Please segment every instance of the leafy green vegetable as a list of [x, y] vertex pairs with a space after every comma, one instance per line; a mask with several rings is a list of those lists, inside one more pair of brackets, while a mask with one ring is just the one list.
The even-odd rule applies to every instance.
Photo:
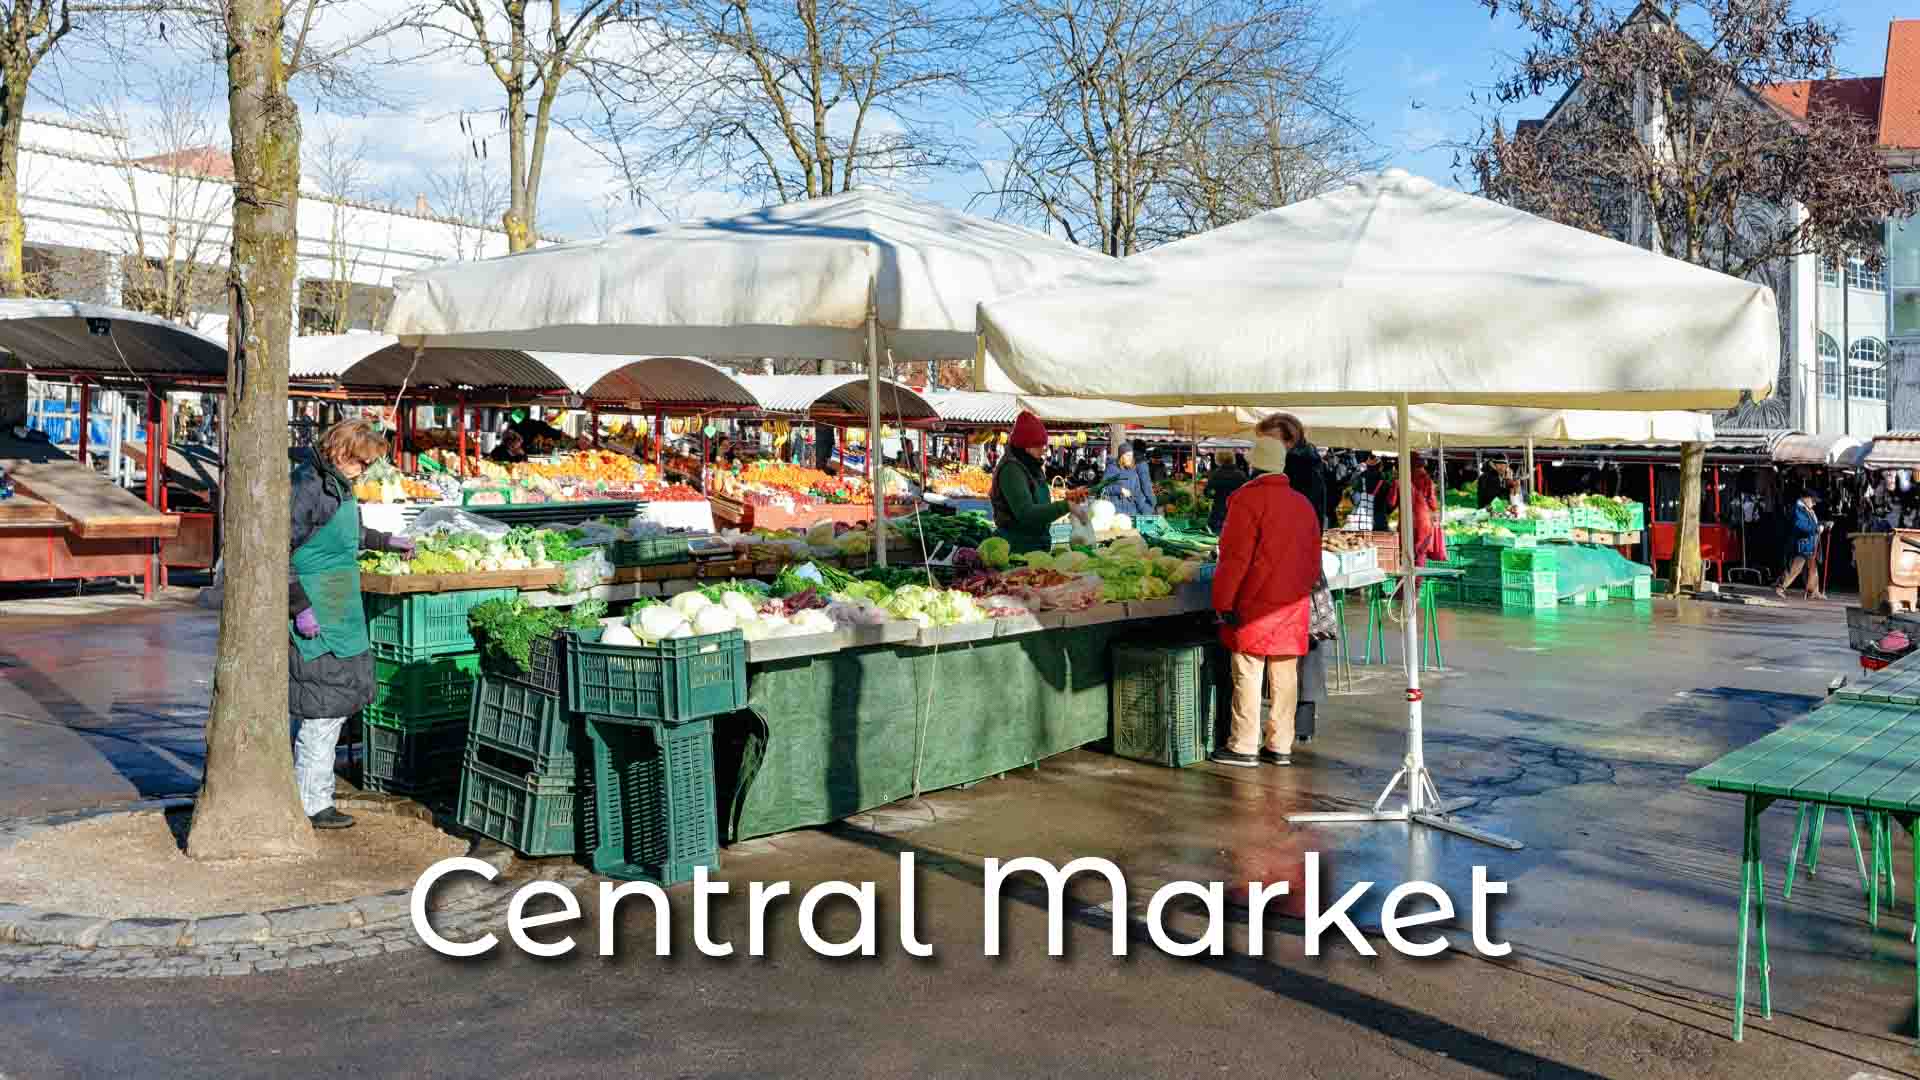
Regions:
[[565, 629], [588, 629], [598, 625], [607, 610], [606, 602], [594, 599], [581, 602], [569, 610], [531, 605], [519, 597], [490, 600], [477, 605], [468, 611], [469, 624], [484, 653], [497, 663], [524, 674], [531, 671], [530, 649], [534, 640], [551, 637]]

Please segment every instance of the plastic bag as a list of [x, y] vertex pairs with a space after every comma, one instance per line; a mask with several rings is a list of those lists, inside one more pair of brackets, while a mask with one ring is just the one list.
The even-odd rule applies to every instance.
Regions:
[[456, 507], [428, 507], [422, 511], [406, 529], [404, 535], [418, 539], [437, 532], [466, 533], [477, 533], [491, 539], [505, 538], [512, 529], [506, 523], [471, 513]]
[[1052, 611], [1073, 611], [1084, 610], [1100, 602], [1104, 586], [1103, 580], [1095, 574], [1083, 574], [1062, 585], [1027, 590], [1025, 594], [1030, 606]]
[[597, 550], [589, 556], [576, 560], [563, 566], [559, 590], [563, 592], [581, 592], [613, 578], [614, 568], [604, 552]]

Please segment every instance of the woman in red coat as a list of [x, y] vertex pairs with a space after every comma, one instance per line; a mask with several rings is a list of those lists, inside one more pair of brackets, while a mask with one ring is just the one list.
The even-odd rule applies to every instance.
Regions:
[[[1414, 519], [1414, 558], [1416, 567], [1425, 566], [1429, 560], [1446, 560], [1446, 555], [1439, 497], [1435, 483], [1423, 460], [1415, 457], [1413, 464], [1412, 479]], [[1390, 480], [1388, 505], [1397, 508], [1399, 493], [1397, 480]]]
[[[1230, 497], [1213, 585], [1212, 606], [1223, 623], [1222, 644], [1230, 651], [1233, 687], [1228, 745], [1211, 756], [1216, 763], [1245, 767], [1290, 764], [1298, 690], [1298, 663], [1309, 647], [1312, 591], [1321, 573], [1320, 528], [1316, 509], [1287, 479], [1285, 472], [1289, 442], [1299, 442], [1300, 422], [1284, 414], [1269, 417], [1258, 430], [1250, 460], [1254, 477]], [[1263, 733], [1260, 712], [1263, 683], [1270, 697]]]

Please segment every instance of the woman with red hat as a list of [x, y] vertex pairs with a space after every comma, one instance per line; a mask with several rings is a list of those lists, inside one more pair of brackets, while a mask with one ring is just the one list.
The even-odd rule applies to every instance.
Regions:
[[1023, 410], [1017, 418], [1008, 441], [1008, 450], [995, 471], [990, 493], [997, 536], [1006, 540], [1014, 553], [1051, 550], [1052, 544], [1050, 530], [1052, 523], [1068, 513], [1070, 503], [1084, 500], [1088, 496], [1085, 488], [1076, 488], [1068, 492], [1065, 500], [1051, 501], [1040, 455], [1047, 443], [1047, 431], [1037, 416]]

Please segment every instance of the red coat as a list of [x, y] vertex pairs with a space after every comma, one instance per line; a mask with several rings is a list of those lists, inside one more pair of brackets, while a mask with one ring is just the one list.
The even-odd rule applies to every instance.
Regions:
[[1283, 474], [1269, 473], [1252, 480], [1230, 496], [1211, 598], [1214, 611], [1234, 614], [1236, 623], [1222, 628], [1221, 641], [1229, 651], [1260, 656], [1287, 657], [1307, 654], [1311, 619], [1311, 592], [1321, 573], [1320, 527], [1312, 502], [1295, 490]]

